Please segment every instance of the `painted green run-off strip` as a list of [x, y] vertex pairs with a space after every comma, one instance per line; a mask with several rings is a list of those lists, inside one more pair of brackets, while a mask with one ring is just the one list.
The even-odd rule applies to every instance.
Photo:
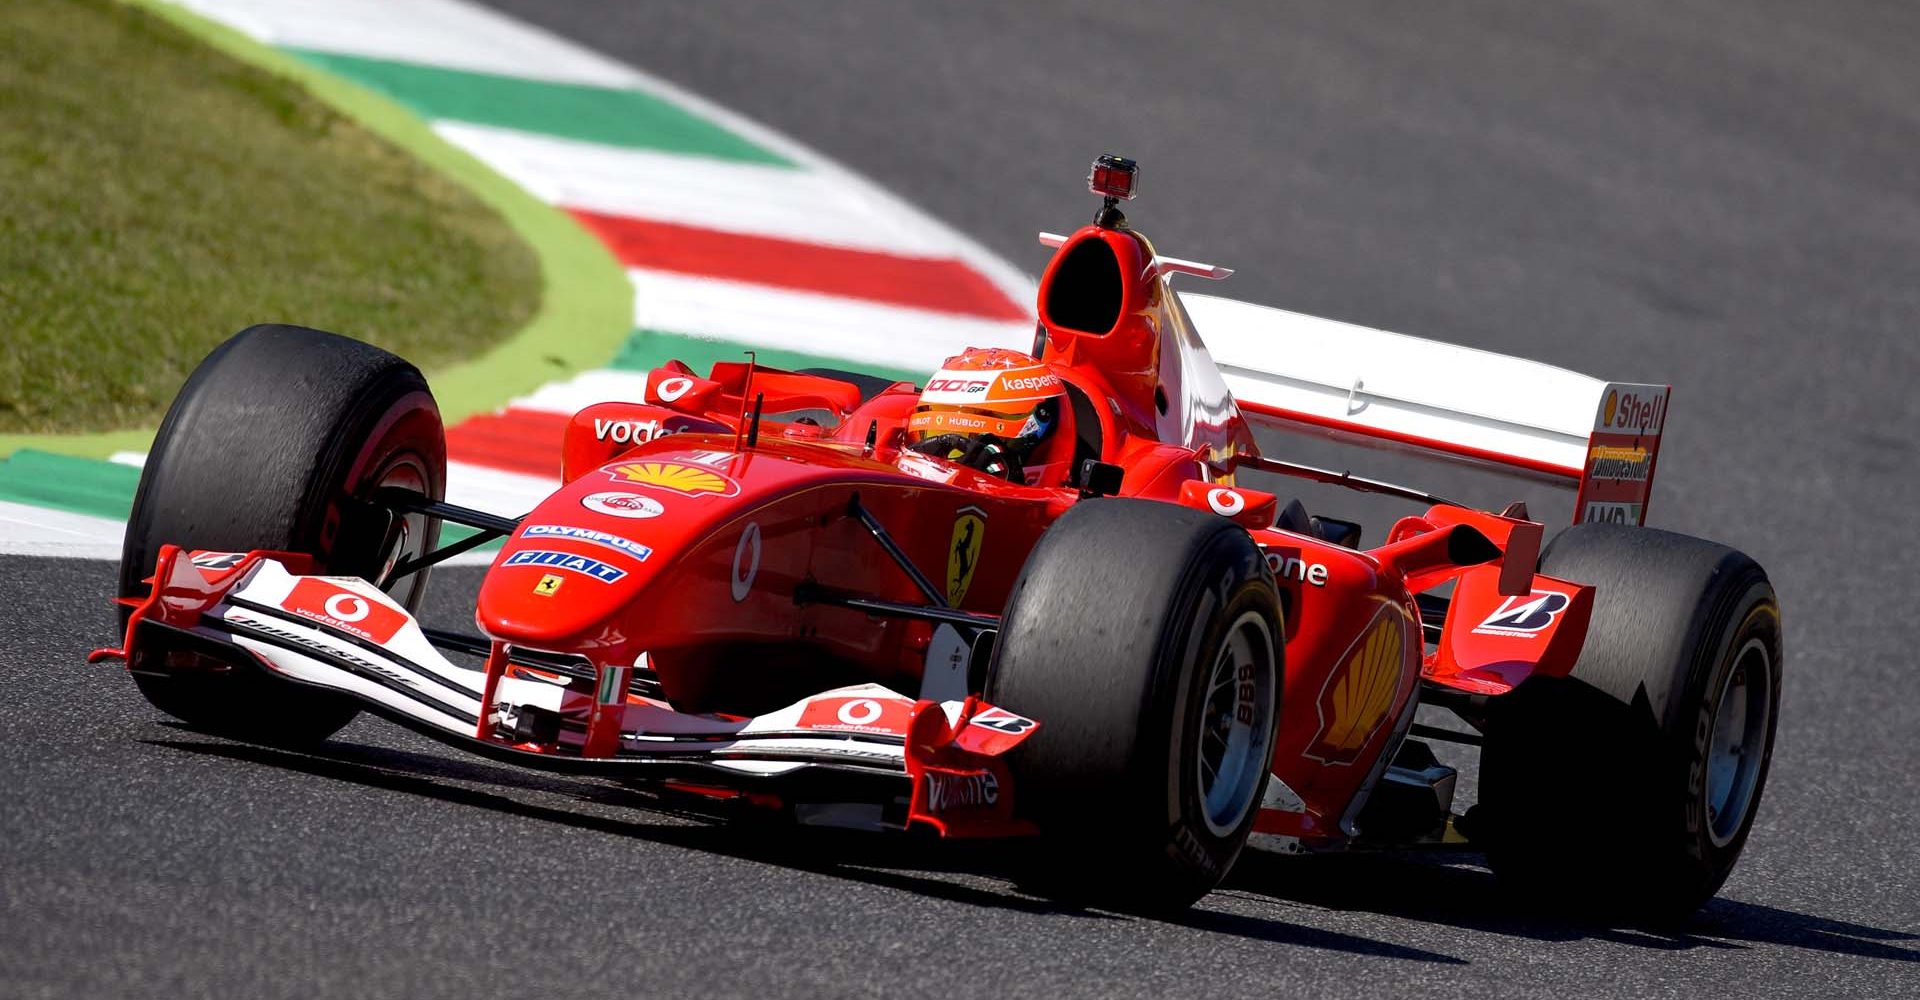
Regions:
[[[23, 449], [0, 461], [0, 500], [120, 521], [127, 519], [141, 473], [138, 467], [106, 461], [40, 451]], [[457, 541], [473, 534], [475, 530], [461, 525], [442, 524], [441, 542]], [[499, 547], [498, 541], [480, 547], [484, 550]]]
[[813, 367], [835, 368], [920, 384], [929, 373], [869, 365], [832, 357], [791, 351], [754, 348], [736, 342], [720, 341], [667, 332], [641, 329], [633, 332], [608, 367], [632, 371], [649, 371], [671, 360], [682, 361], [697, 372], [707, 373], [715, 361], [746, 361], [746, 350], [753, 349], [758, 364], [790, 370]]
[[[416, 114], [387, 98], [292, 55], [261, 45], [243, 34], [158, 0], [138, 0], [143, 6], [234, 57], [295, 80], [320, 99], [463, 186], [498, 213], [532, 247], [540, 262], [543, 286], [540, 308], [528, 325], [477, 358], [427, 375], [447, 424], [495, 408], [509, 399], [586, 369], [602, 366], [624, 341], [632, 326], [633, 292], [627, 276], [604, 246], [570, 217], [540, 201], [439, 136]], [[154, 432], [149, 428], [84, 434], [0, 435], [0, 456], [28, 448], [101, 458], [118, 451], [145, 451]]]
[[19, 451], [0, 463], [0, 500], [123, 521], [128, 514], [141, 471], [136, 467], [105, 461], [27, 449]]
[[715, 124], [643, 91], [526, 79], [293, 48], [289, 52], [409, 106], [427, 119], [447, 119], [608, 145], [654, 149], [735, 161], [791, 166], [792, 162]]

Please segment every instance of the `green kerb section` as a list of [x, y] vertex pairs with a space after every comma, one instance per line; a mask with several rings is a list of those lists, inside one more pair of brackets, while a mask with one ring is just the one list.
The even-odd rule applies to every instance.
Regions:
[[608, 367], [633, 371], [649, 371], [672, 359], [682, 361], [697, 372], [706, 373], [716, 361], [746, 361], [746, 350], [753, 350], [758, 364], [789, 370], [814, 367], [833, 368], [884, 377], [919, 385], [929, 373], [869, 365], [827, 356], [780, 350], [753, 348], [740, 343], [712, 340], [668, 332], [641, 329], [634, 331]]
[[0, 463], [0, 500], [123, 521], [128, 515], [141, 472], [139, 468], [106, 461], [26, 449], [19, 451]]
[[[537, 199], [437, 135], [416, 113], [384, 96], [287, 53], [264, 46], [242, 34], [158, 0], [136, 0], [145, 7], [230, 55], [297, 81], [318, 98], [462, 185], [499, 213], [539, 256], [544, 290], [539, 310], [528, 326], [473, 360], [427, 375], [448, 425], [583, 370], [603, 366], [632, 330], [633, 287], [608, 249], [567, 215]], [[154, 432], [149, 428], [71, 435], [0, 435], [0, 456], [26, 449], [102, 458], [116, 451], [146, 451]]]
[[[26, 449], [0, 461], [0, 500], [120, 521], [127, 519], [141, 473], [137, 467], [107, 461]], [[474, 529], [461, 525], [443, 524], [440, 538], [443, 544], [463, 539], [475, 533]], [[496, 550], [502, 542], [497, 541], [481, 545], [480, 550]]]
[[649, 149], [755, 163], [792, 166], [790, 161], [654, 96], [637, 90], [541, 81], [308, 50], [288, 48], [303, 59], [398, 101], [429, 119], [448, 119], [600, 144]]

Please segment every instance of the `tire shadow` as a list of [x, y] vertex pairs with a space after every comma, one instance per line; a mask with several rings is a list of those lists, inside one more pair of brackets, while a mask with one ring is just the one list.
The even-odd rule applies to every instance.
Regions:
[[1544, 942], [1563, 942], [1596, 939], [1664, 951], [1744, 948], [1751, 944], [1781, 945], [1894, 962], [1920, 962], [1920, 935], [1725, 898], [1711, 899], [1700, 911], [1679, 925], [1655, 926], [1585, 922], [1560, 914], [1542, 913], [1504, 891], [1478, 855], [1362, 854], [1292, 857], [1248, 853], [1230, 876], [1222, 889], [1336, 910], [1362, 912]]
[[[1356, 955], [1450, 965], [1468, 964], [1456, 956], [1348, 934], [1236, 913], [1199, 908], [1165, 919], [1064, 904], [1018, 891], [1011, 882], [1018, 865], [1017, 847], [1005, 843], [944, 841], [929, 834], [888, 834], [806, 827], [750, 812], [688, 807], [680, 801], [612, 783], [529, 772], [484, 762], [334, 740], [304, 753], [232, 742], [164, 722], [186, 738], [143, 739], [149, 745], [412, 795], [517, 817], [815, 874], [973, 906], [1078, 919], [1111, 921], [1152, 920], [1214, 933]], [[531, 792], [559, 798], [555, 803], [531, 802], [514, 794]]]

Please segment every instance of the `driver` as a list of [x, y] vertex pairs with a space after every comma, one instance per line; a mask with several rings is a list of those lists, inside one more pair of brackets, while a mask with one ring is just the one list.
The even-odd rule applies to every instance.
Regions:
[[1003, 348], [972, 348], [950, 359], [930, 378], [907, 425], [909, 449], [1018, 483], [1058, 486], [1065, 482], [1071, 457], [1072, 435], [1061, 430], [1068, 409], [1064, 385], [1050, 367], [1027, 354]]

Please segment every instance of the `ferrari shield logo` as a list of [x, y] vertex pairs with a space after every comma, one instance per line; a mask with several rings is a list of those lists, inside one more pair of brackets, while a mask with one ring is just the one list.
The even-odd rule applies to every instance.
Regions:
[[534, 594], [542, 596], [551, 596], [556, 593], [563, 581], [561, 577], [553, 574], [545, 574], [534, 588]]
[[962, 603], [974, 576], [985, 533], [986, 515], [980, 508], [968, 506], [962, 508], [957, 512], [950, 541], [946, 583], [946, 597], [950, 605], [958, 606]]

